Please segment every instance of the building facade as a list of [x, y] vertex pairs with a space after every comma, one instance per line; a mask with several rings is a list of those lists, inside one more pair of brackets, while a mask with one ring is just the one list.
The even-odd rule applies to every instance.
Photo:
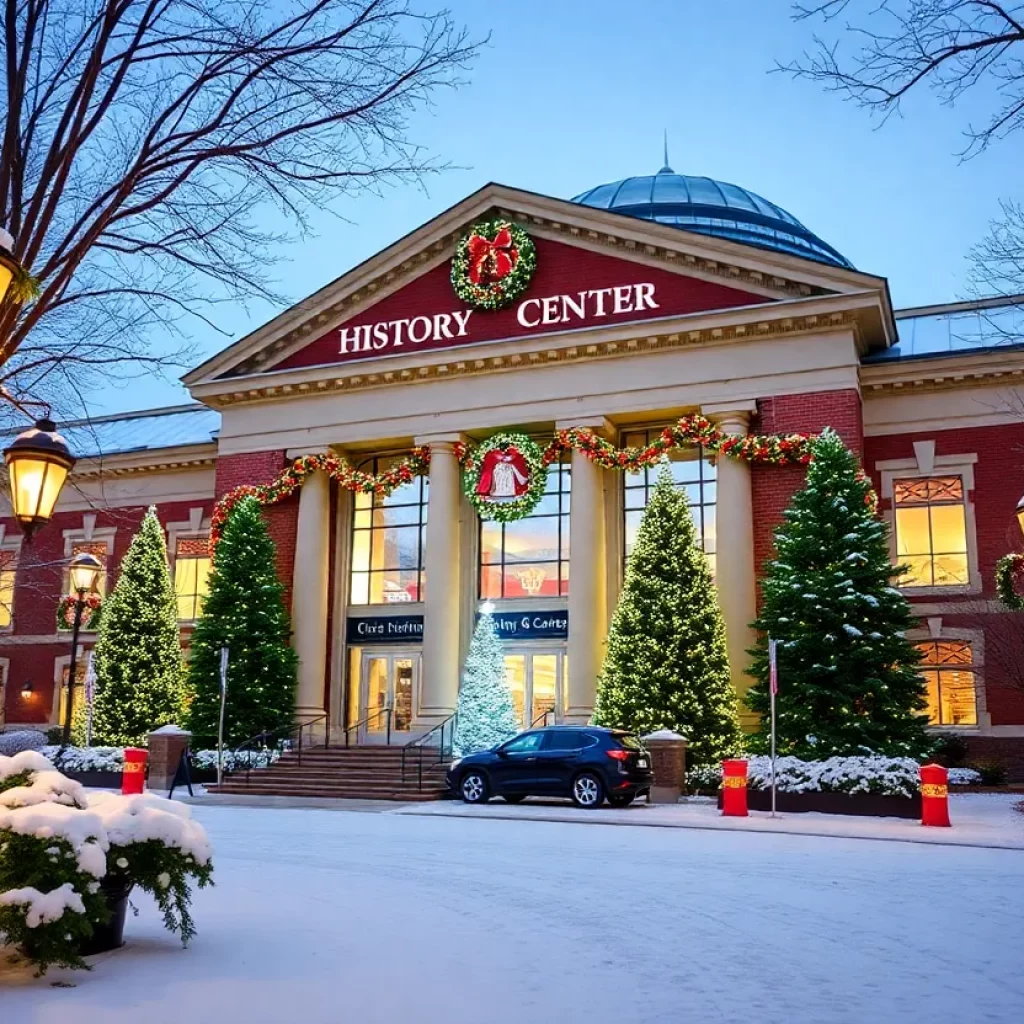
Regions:
[[[8, 517], [0, 541], [0, 658], [7, 725], [57, 721], [66, 680], [68, 633], [55, 627], [65, 557], [84, 546], [106, 558], [111, 574], [146, 506], [154, 503], [167, 528], [185, 644], [202, 596], [213, 504], [241, 484], [268, 484], [300, 456], [335, 454], [360, 471], [381, 474], [418, 447], [430, 447], [429, 470], [386, 495], [351, 491], [321, 469], [307, 474], [295, 495], [266, 509], [291, 607], [302, 715], [322, 716], [360, 742], [406, 742], [445, 720], [455, 708], [460, 670], [481, 600], [493, 601], [506, 651], [506, 668], [522, 723], [589, 719], [609, 620], [622, 584], [624, 563], [653, 481], [651, 472], [622, 474], [570, 449], [550, 463], [543, 495], [529, 516], [507, 523], [483, 521], [464, 493], [463, 448], [511, 430], [545, 444], [566, 428], [583, 428], [618, 445], [642, 446], [682, 417], [701, 414], [730, 436], [837, 430], [871, 473], [892, 530], [894, 559], [912, 566], [903, 584], [917, 611], [933, 725], [964, 734], [982, 757], [1024, 772], [1024, 678], [1016, 617], [1000, 610], [992, 578], [997, 558], [1024, 545], [1013, 511], [1024, 490], [1024, 425], [1013, 387], [1024, 372], [1024, 352], [989, 340], [988, 326], [1015, 308], [967, 304], [893, 312], [885, 279], [861, 272], [784, 210], [744, 189], [663, 171], [596, 188], [568, 202], [491, 184], [229, 347], [184, 378], [196, 405], [122, 417], [68, 430], [71, 446], [84, 453], [54, 520], [28, 547]], [[759, 568], [771, 554], [773, 529], [803, 477], [803, 469], [717, 458], [696, 446], [670, 454], [673, 479], [688, 496], [704, 549], [713, 563], [737, 693], [744, 693]], [[453, 285], [452, 261], [474, 224], [514, 224], [536, 256], [520, 294], [497, 310], [466, 302]], [[506, 268], [523, 259], [523, 248], [495, 236], [474, 257]]]

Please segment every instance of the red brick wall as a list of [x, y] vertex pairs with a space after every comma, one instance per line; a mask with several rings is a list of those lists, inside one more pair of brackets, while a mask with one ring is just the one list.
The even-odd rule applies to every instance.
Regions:
[[[754, 428], [763, 433], [818, 433], [827, 426], [832, 426], [859, 457], [864, 446], [860, 395], [854, 389], [842, 390], [772, 397], [758, 402], [758, 421]], [[764, 562], [772, 556], [774, 531], [794, 494], [803, 484], [805, 473], [804, 467], [753, 466], [752, 471], [755, 564], [759, 575]]]

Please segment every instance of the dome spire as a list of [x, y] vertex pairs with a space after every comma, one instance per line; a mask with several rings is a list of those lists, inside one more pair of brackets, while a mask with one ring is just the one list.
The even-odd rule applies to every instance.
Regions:
[[675, 173], [669, 164], [667, 132], [667, 127], [664, 131], [664, 134], [663, 167], [659, 170], [658, 174], [673, 174]]

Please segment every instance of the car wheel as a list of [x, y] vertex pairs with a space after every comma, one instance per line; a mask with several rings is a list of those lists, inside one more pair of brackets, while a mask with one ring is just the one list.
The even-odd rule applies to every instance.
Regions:
[[519, 804], [526, 798], [526, 794], [507, 794], [503, 796], [506, 803], [513, 804]]
[[623, 808], [628, 806], [634, 801], [634, 794], [618, 794], [609, 797], [609, 802], [613, 808]]
[[574, 779], [572, 786], [572, 798], [576, 806], [586, 809], [595, 809], [602, 804], [604, 797], [604, 786], [601, 780], [596, 774], [589, 772], [583, 772]]
[[470, 771], [463, 776], [460, 785], [460, 792], [465, 804], [479, 804], [486, 803], [489, 798], [489, 789], [487, 780], [483, 773], [478, 771]]

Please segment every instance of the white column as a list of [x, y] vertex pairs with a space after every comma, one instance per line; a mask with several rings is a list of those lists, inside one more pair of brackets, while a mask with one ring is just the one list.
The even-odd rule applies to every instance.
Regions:
[[[571, 456], [570, 538], [568, 613], [568, 667], [566, 721], [581, 723], [588, 722], [593, 712], [597, 681], [602, 665], [608, 624], [605, 503], [605, 470], [574, 449]], [[609, 424], [602, 418], [558, 422], [557, 429], [584, 427], [599, 433], [609, 432]]]
[[330, 489], [328, 476], [323, 471], [316, 471], [306, 476], [300, 490], [293, 581], [292, 608], [293, 644], [298, 656], [297, 714], [302, 721], [323, 713], [327, 650], [330, 513]]
[[431, 455], [424, 559], [425, 579], [425, 602], [421, 686], [416, 725], [427, 728], [451, 714], [456, 709], [460, 671], [459, 646], [460, 637], [461, 527], [461, 472], [453, 446], [462, 438], [457, 433], [415, 438], [416, 445], [430, 445]]
[[[717, 459], [716, 536], [715, 570], [719, 601], [725, 623], [731, 679], [738, 696], [741, 720], [746, 728], [756, 724], [756, 718], [741, 700], [754, 681], [745, 672], [751, 661], [746, 651], [754, 645], [755, 633], [749, 626], [756, 617], [756, 587], [751, 472], [749, 463], [724, 456]], [[727, 406], [706, 406], [701, 409], [725, 434], [743, 436], [748, 432], [749, 417], [756, 409], [755, 403], [733, 403]]]

